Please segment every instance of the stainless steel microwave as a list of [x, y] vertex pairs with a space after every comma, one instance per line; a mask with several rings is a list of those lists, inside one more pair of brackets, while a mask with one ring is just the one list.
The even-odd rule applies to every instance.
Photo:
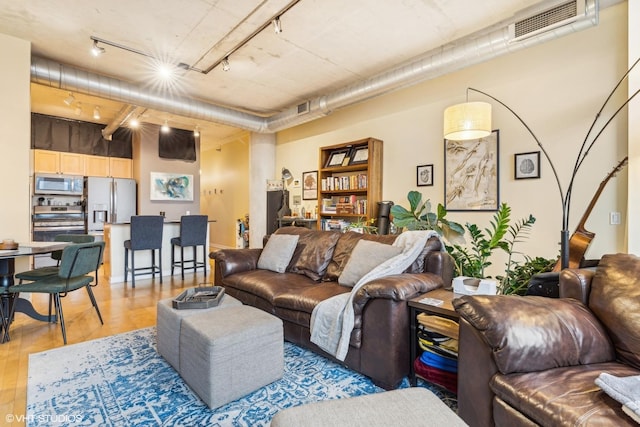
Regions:
[[35, 174], [34, 179], [34, 194], [65, 195], [83, 195], [83, 186], [84, 188], [83, 176], [51, 174]]

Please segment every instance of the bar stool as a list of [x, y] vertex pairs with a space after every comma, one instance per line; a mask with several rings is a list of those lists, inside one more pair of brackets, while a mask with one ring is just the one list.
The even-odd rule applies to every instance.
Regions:
[[[124, 257], [124, 282], [127, 283], [128, 272], [131, 271], [132, 281], [132, 287], [135, 288], [135, 276], [138, 275], [151, 273], [155, 280], [155, 274], [159, 272], [160, 280], [162, 284], [162, 242], [164, 217], [157, 215], [138, 215], [131, 217], [130, 233], [131, 239], [124, 241], [125, 252]], [[151, 266], [135, 268], [135, 251], [139, 250], [151, 250]], [[159, 252], [159, 260], [157, 266], [155, 255], [157, 249]], [[131, 250], [131, 268], [128, 267], [129, 255], [129, 250]]]
[[[184, 281], [184, 270], [193, 269], [195, 274], [198, 267], [202, 267], [206, 279], [206, 262], [207, 232], [208, 216], [204, 215], [186, 215], [181, 217], [180, 228], [180, 236], [171, 239], [171, 274], [173, 277], [174, 267], [181, 267], [182, 278]], [[184, 247], [193, 247], [193, 259], [185, 259], [184, 252]], [[202, 246], [203, 262], [197, 262], [197, 246]], [[176, 245], [180, 247], [180, 260], [176, 262], [174, 254]], [[186, 268], [185, 264], [193, 264]]]

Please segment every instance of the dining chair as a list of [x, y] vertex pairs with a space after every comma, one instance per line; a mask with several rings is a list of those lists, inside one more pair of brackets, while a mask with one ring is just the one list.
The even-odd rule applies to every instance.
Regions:
[[[171, 239], [171, 274], [173, 277], [174, 271], [174, 267], [180, 267], [182, 278], [184, 281], [184, 271], [193, 269], [196, 274], [197, 268], [202, 267], [206, 279], [206, 265], [207, 235], [208, 215], [186, 215], [181, 217], [180, 226], [180, 235]], [[192, 259], [185, 259], [184, 247], [192, 247]], [[202, 245], [202, 262], [197, 262], [197, 247]], [[180, 247], [180, 261], [175, 261], [175, 250], [176, 246]], [[189, 267], [184, 266], [191, 264]]]
[[0, 343], [5, 343], [8, 339], [8, 328], [9, 320], [8, 316], [5, 316], [4, 299], [0, 299], [0, 332], [1, 336]]
[[[14, 277], [19, 280], [18, 284], [22, 284], [25, 280], [30, 282], [39, 280], [51, 276], [55, 276], [59, 273], [59, 268], [63, 250], [51, 251], [50, 258], [56, 261], [56, 266], [45, 266], [17, 273]], [[82, 243], [89, 243], [95, 241], [95, 236], [86, 234], [63, 234], [54, 236], [54, 241], [59, 242]], [[51, 313], [53, 302], [53, 296], [51, 293], [49, 300], [49, 313]], [[96, 275], [96, 286], [98, 279]], [[11, 319], [9, 319], [9, 323], [13, 320]]]
[[[51, 258], [56, 261], [56, 266], [48, 266], [36, 268], [15, 274], [15, 278], [19, 280], [20, 285], [24, 280], [29, 281], [35, 281], [48, 276], [56, 276], [58, 273], [63, 250], [61, 250], [51, 252]], [[54, 241], [59, 242], [84, 243], [95, 242], [95, 236], [86, 234], [62, 234], [54, 236]]]
[[[132, 286], [135, 289], [135, 276], [138, 275], [151, 273], [155, 280], [155, 274], [159, 273], [161, 284], [163, 280], [162, 275], [162, 242], [164, 217], [159, 215], [137, 215], [131, 217], [130, 232], [130, 239], [124, 241], [125, 252], [124, 257], [124, 282], [127, 283], [128, 273], [131, 272]], [[151, 250], [151, 265], [146, 267], [135, 267], [135, 252], [140, 250]], [[159, 251], [158, 265], [156, 265], [156, 250]], [[131, 251], [131, 268], [129, 268], [129, 251]]]
[[[72, 244], [63, 249], [58, 274], [54, 276], [50, 276], [28, 283], [11, 286], [7, 290], [17, 299], [22, 292], [35, 293], [44, 293], [52, 295], [56, 313], [56, 317], [52, 319], [51, 306], [49, 312], [49, 321], [54, 322], [58, 319], [61, 326], [64, 344], [67, 345], [66, 330], [61, 301], [69, 293], [78, 289], [86, 288], [92, 304], [95, 309], [101, 323], [104, 324], [92, 287], [97, 285], [98, 270], [102, 262], [105, 243], [101, 241], [88, 243]], [[5, 340], [9, 339], [8, 324], [5, 330]], [[12, 304], [11, 314], [9, 318], [13, 317], [16, 304]], [[90, 275], [95, 273], [95, 279]]]

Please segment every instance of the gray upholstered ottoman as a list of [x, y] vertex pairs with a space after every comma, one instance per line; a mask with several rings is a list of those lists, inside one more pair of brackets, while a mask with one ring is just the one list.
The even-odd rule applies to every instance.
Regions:
[[256, 308], [244, 305], [209, 312], [183, 318], [180, 336], [180, 374], [185, 381], [211, 409], [224, 405], [258, 389], [282, 377], [284, 368], [284, 350], [283, 325], [280, 319]]
[[400, 389], [369, 395], [311, 403], [285, 409], [277, 413], [271, 420], [271, 427], [296, 427], [300, 426], [311, 427], [341, 426], [356, 427], [422, 426], [437, 427], [445, 426], [449, 427], [466, 426], [463, 420], [436, 396], [429, 390], [419, 387]]
[[172, 307], [173, 298], [170, 298], [158, 301], [157, 306], [157, 349], [159, 354], [172, 365], [176, 371], [180, 372], [179, 349], [179, 338], [182, 320], [187, 317], [225, 308], [243, 305], [240, 301], [228, 295], [224, 295], [218, 306], [206, 309], [183, 309], [179, 310]]

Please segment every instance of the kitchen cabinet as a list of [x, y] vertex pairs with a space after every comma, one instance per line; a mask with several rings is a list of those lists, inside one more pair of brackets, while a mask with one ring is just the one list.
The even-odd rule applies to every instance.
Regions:
[[372, 138], [364, 139], [320, 148], [319, 159], [318, 228], [323, 230], [336, 229], [343, 229], [356, 224], [371, 225], [371, 221], [377, 218], [377, 206], [382, 194], [382, 159], [383, 141]]
[[55, 173], [103, 177], [132, 178], [132, 160], [127, 158], [110, 157], [63, 152], [35, 149], [34, 152], [34, 172], [43, 173]]
[[109, 157], [109, 172], [111, 177], [118, 178], [133, 178], [132, 165], [132, 160], [127, 158], [113, 157]]
[[84, 156], [80, 154], [65, 152], [61, 152], [36, 149], [38, 150], [34, 150], [34, 171], [44, 173], [53, 173], [79, 175], [84, 175]]
[[85, 164], [84, 175], [87, 176], [108, 177], [110, 171], [109, 158], [103, 156], [85, 155]]

